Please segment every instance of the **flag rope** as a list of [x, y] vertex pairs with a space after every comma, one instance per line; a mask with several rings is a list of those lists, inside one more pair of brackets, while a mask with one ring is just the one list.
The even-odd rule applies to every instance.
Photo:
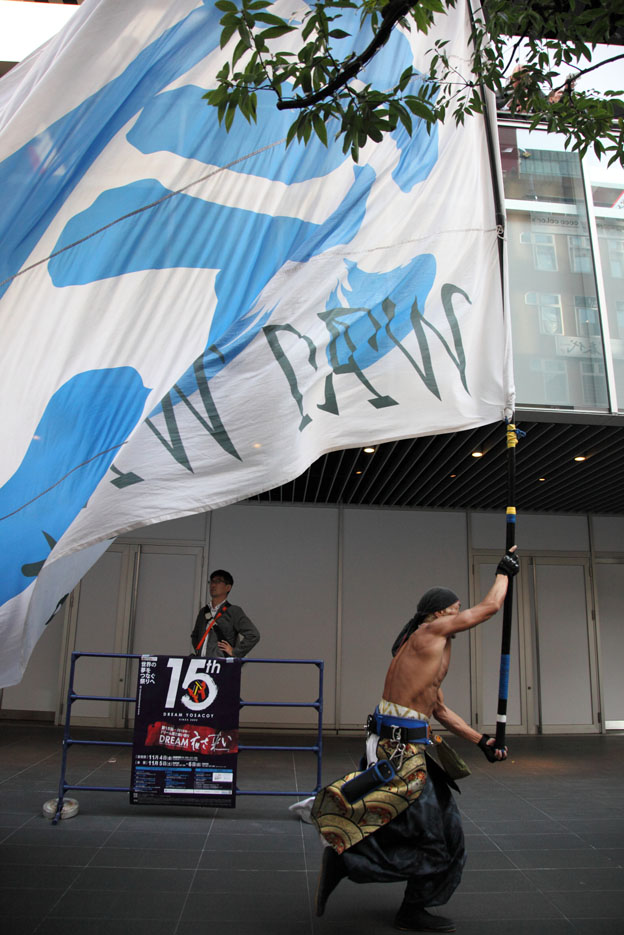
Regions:
[[287, 138], [282, 138], [243, 156], [239, 157], [225, 165], [212, 170], [205, 175], [176, 190], [171, 192], [152, 202], [123, 215], [68, 245], [35, 262], [0, 282], [0, 288], [17, 278], [69, 250], [85, 242], [121, 222], [157, 206], [175, 196], [183, 193], [189, 189], [238, 164], [284, 143]]

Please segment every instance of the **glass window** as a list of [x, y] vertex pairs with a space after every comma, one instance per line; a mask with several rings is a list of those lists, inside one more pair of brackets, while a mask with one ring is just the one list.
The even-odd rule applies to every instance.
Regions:
[[598, 361], [581, 361], [581, 376], [583, 397], [589, 407], [607, 405], [607, 392], [604, 363]]
[[546, 271], [557, 271], [557, 260], [554, 236], [551, 234], [545, 234], [526, 232], [522, 232], [520, 236], [520, 240], [522, 244], [530, 244], [533, 249], [533, 261], [535, 269]]
[[570, 266], [573, 272], [584, 273], [592, 273], [592, 261], [590, 244], [590, 240], [588, 236], [572, 235], [568, 235], [568, 249], [570, 262]]
[[607, 242], [608, 259], [609, 263], [611, 277], [616, 278], [624, 278], [624, 240], [608, 237]]
[[548, 293], [527, 293], [525, 297], [525, 301], [527, 305], [534, 305], [538, 307], [539, 315], [539, 326], [541, 334], [554, 335], [561, 335], [564, 333], [563, 324], [563, 317], [561, 305], [561, 296], [556, 294]]
[[533, 378], [537, 383], [537, 391], [544, 404], [551, 405], [568, 406], [569, 398], [567, 372], [565, 363], [561, 361], [538, 358], [531, 360], [530, 370]]
[[592, 296], [575, 296], [576, 332], [577, 336], [601, 336], [601, 330], [598, 310], [598, 306], [596, 298]]
[[[515, 125], [511, 119], [500, 127], [500, 134], [507, 227], [509, 282], [514, 370], [518, 407], [555, 407], [573, 409], [607, 409], [604, 352], [594, 261], [598, 249], [592, 247], [582, 170], [578, 154], [564, 150], [564, 137]], [[608, 235], [624, 242], [624, 228]], [[624, 255], [616, 251], [615, 267], [621, 262], [624, 275]], [[620, 193], [609, 191], [607, 195], [611, 206]]]
[[608, 320], [610, 339], [610, 349], [618, 410], [624, 412], [624, 196], [624, 168], [618, 164], [608, 165], [608, 157], [601, 163], [591, 151], [585, 158], [590, 183], [598, 236], [598, 250], [600, 255], [606, 307], [603, 311]]

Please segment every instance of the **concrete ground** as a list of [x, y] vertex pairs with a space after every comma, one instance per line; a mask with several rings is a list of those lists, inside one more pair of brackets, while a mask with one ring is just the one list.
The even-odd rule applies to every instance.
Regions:
[[[296, 799], [280, 796], [239, 796], [235, 810], [130, 805], [126, 792], [69, 791], [80, 803], [79, 815], [54, 825], [42, 815], [42, 805], [58, 794], [62, 733], [59, 727], [0, 721], [0, 930], [6, 935], [178, 935], [228, 930], [235, 935], [377, 935], [392, 932], [393, 917], [402, 899], [402, 884], [361, 886], [344, 880], [331, 897], [323, 919], [315, 919], [313, 905], [321, 848], [314, 828], [292, 817], [287, 808]], [[491, 766], [477, 748], [461, 741], [453, 742], [474, 773], [462, 782], [458, 800], [464, 822], [468, 859], [461, 885], [442, 912], [454, 919], [460, 935], [624, 935], [624, 736], [510, 737], [510, 760]], [[238, 781], [240, 789], [309, 790], [315, 785], [316, 760], [310, 752], [241, 752]], [[130, 769], [130, 748], [75, 746], [69, 752], [68, 783], [127, 787]], [[323, 775], [326, 782], [351, 769], [360, 757], [360, 740], [331, 736], [324, 740]], [[280, 734], [263, 737], [254, 734], [242, 738], [243, 743], [313, 744], [313, 738]], [[75, 729], [72, 737], [131, 739], [128, 734]]]

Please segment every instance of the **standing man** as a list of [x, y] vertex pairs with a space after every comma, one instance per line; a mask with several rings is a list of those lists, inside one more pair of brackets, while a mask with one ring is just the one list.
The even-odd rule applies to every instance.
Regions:
[[219, 568], [211, 573], [209, 583], [210, 602], [199, 611], [191, 637], [192, 643], [196, 656], [220, 657], [231, 656], [238, 658], [246, 655], [256, 645], [260, 638], [259, 632], [240, 606], [230, 604], [227, 598], [234, 582], [231, 573]]
[[[428, 908], [446, 903], [460, 882], [465, 858], [461, 818], [448, 786], [455, 784], [434, 760], [425, 757], [432, 715], [450, 731], [477, 744], [491, 763], [507, 758], [507, 749], [494, 749], [494, 739], [476, 731], [444, 704], [441, 684], [449, 669], [452, 637], [489, 619], [502, 607], [510, 578], [520, 570], [513, 546], [498, 563], [494, 584], [481, 603], [462, 611], [456, 593], [445, 588], [432, 588], [421, 597], [416, 614], [395, 643], [396, 652], [387, 672], [381, 703], [369, 720], [366, 773], [349, 774], [317, 793], [310, 813], [327, 845], [324, 852], [316, 896], [316, 914], [322, 916], [329, 895], [344, 876], [357, 883], [407, 881], [404, 899], [393, 924], [401, 931], [432, 932], [454, 932], [453, 920], [428, 912]], [[360, 794], [370, 776], [369, 791]]]

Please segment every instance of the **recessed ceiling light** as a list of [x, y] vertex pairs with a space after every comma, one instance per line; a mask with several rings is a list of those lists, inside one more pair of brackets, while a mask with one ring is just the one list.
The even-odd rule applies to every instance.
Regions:
[[362, 471], [360, 470], [358, 470], [356, 471], [355, 472], [356, 475], [361, 475], [362, 473]]
[[473, 452], [472, 453], [472, 457], [475, 458], [479, 458], [483, 457], [484, 453], [485, 452], [479, 451], [475, 451]]
[[545, 477], [541, 477], [537, 479], [540, 481], [538, 482], [545, 482], [546, 480], [546, 478]]
[[578, 455], [580, 456], [577, 456], [573, 459], [577, 462], [581, 462], [586, 460], [586, 456], [582, 455]]
[[450, 476], [450, 478], [455, 478], [456, 476], [456, 474], [452, 474], [448, 476]]
[[375, 448], [371, 446], [367, 446], [369, 447], [365, 447], [363, 450], [365, 453], [370, 454], [375, 452]]

